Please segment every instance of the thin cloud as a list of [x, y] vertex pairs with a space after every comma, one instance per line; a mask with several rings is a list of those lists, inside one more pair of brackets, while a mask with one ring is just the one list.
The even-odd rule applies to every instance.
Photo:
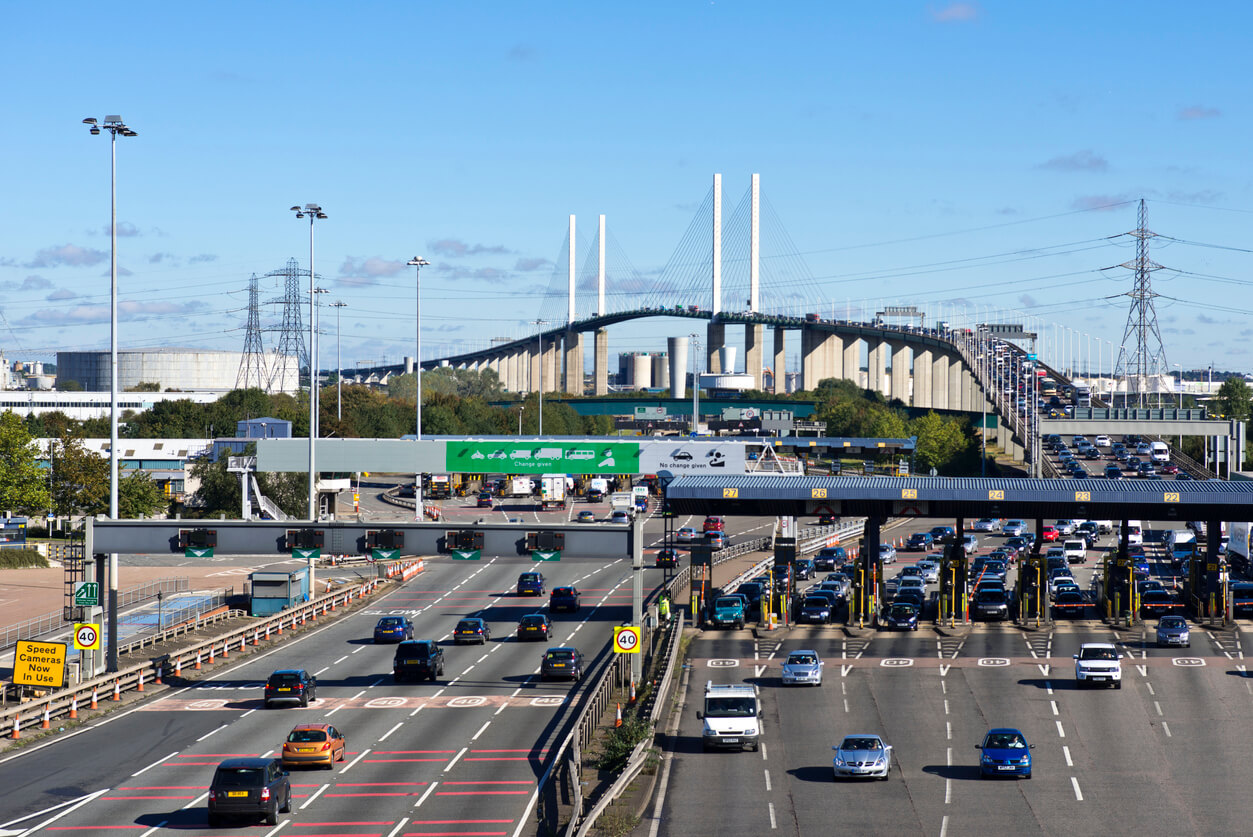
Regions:
[[534, 60], [537, 56], [537, 51], [533, 48], [524, 44], [519, 44], [512, 47], [507, 51], [506, 56], [509, 61], [516, 62], [528, 62]]
[[488, 267], [474, 269], [440, 263], [437, 268], [440, 273], [440, 277], [455, 280], [473, 280], [486, 282], [490, 284], [501, 284], [507, 281], [511, 276], [510, 272], [502, 269]]
[[1019, 210], [1015, 208], [1007, 206], [1003, 206], [995, 211], [995, 214], [1003, 216], [1010, 216], [1019, 214]]
[[1194, 192], [1173, 191], [1168, 194], [1168, 198], [1173, 201], [1184, 203], [1211, 205], [1219, 203], [1223, 197], [1223, 193], [1215, 190], [1202, 190]]
[[1046, 170], [1074, 172], [1078, 171], [1105, 172], [1108, 168], [1108, 164], [1105, 158], [1089, 150], [1083, 150], [1072, 154], [1057, 156], [1037, 166], [1036, 168]]
[[1079, 196], [1072, 201], [1071, 208], [1082, 210], [1111, 211], [1118, 209], [1139, 195], [1122, 194], [1124, 195], [1097, 195]]
[[80, 267], [97, 264], [108, 259], [108, 252], [81, 247], [76, 245], [67, 244], [62, 246], [45, 248], [37, 251], [34, 259], [23, 266], [35, 269], [64, 266]]
[[406, 267], [406, 263], [401, 261], [384, 259], [380, 257], [369, 257], [361, 258], [347, 257], [339, 269], [341, 277], [359, 277], [373, 279], [394, 276], [403, 272]]
[[427, 243], [429, 247], [436, 255], [448, 258], [459, 258], [478, 255], [506, 255], [512, 252], [502, 245], [469, 244], [457, 239], [443, 239]]
[[51, 302], [71, 300], [78, 298], [78, 294], [67, 289], [59, 289], [45, 297], [46, 300]]
[[1200, 106], [1188, 106], [1180, 109], [1177, 114], [1177, 119], [1181, 121], [1186, 121], [1219, 118], [1222, 112], [1216, 108]]
[[149, 264], [159, 264], [166, 260], [171, 260], [174, 258], [172, 254], [164, 252], [159, 252], [152, 254], [148, 259]]
[[[124, 221], [117, 224], [117, 235], [120, 237], [135, 237], [141, 235], [140, 231], [133, 224]], [[106, 225], [97, 231], [91, 231], [92, 234], [97, 234], [107, 236], [111, 235], [110, 227]]]
[[939, 9], [932, 9], [930, 13], [932, 20], [937, 22], [948, 23], [968, 22], [977, 19], [980, 15], [980, 10], [977, 4], [962, 2], [955, 2]]
[[187, 260], [191, 263], [204, 263], [216, 261], [218, 256], [214, 254], [198, 254], [200, 255], [192, 256]]
[[[67, 308], [41, 309], [24, 318], [22, 322], [40, 325], [72, 325], [91, 324], [107, 322], [110, 316], [109, 307], [105, 305], [80, 305]], [[121, 301], [118, 306], [118, 315], [120, 320], [141, 320], [150, 316], [192, 315], [203, 311], [204, 303], [197, 301], [184, 303], [164, 302], [135, 302]]]
[[1027, 294], [1023, 294], [1018, 298], [1018, 302], [1025, 308], [1035, 308], [1038, 304], [1035, 298]]
[[533, 257], [529, 258], [520, 258], [515, 262], [514, 271], [524, 272], [551, 269], [554, 263], [550, 259], [538, 257]]

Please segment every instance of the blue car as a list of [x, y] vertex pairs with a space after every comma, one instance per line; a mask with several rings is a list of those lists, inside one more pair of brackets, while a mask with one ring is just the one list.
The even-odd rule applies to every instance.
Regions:
[[394, 642], [398, 643], [407, 640], [412, 640], [414, 636], [414, 626], [408, 617], [390, 616], [379, 619], [373, 631], [373, 643]]
[[1034, 746], [1028, 744], [1022, 731], [1012, 728], [994, 728], [987, 733], [982, 744], [975, 746], [982, 751], [980, 766], [980, 778], [996, 776], [1022, 776], [1030, 780], [1032, 773], [1032, 761], [1031, 750]]

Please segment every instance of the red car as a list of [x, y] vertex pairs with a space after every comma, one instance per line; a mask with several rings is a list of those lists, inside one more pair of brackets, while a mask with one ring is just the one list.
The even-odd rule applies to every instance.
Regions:
[[724, 522], [722, 518], [718, 516], [708, 516], [705, 520], [703, 526], [703, 533], [707, 534], [711, 532], [720, 532], [724, 531]]
[[1044, 526], [1042, 530], [1042, 540], [1045, 542], [1054, 542], [1058, 540], [1060, 536], [1059, 530], [1052, 526]]
[[1159, 470], [1164, 474], [1179, 474], [1179, 469], [1177, 465], [1173, 463], [1168, 462], [1160, 466]]

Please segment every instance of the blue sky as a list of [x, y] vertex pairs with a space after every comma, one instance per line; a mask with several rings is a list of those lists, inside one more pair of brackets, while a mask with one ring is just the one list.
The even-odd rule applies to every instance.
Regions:
[[[1051, 342], [1059, 326], [1073, 329], [1082, 354], [1118, 352], [1127, 318], [1130, 271], [1103, 269], [1134, 258], [1135, 200], [1146, 198], [1152, 241], [1157, 313], [1170, 364], [1250, 370], [1253, 195], [1248, 153], [1251, 7], [1243, 3], [1179, 4], [1004, 3], [770, 4], [720, 1], [617, 4], [411, 3], [22, 4], [5, 8], [7, 233], [0, 240], [0, 346], [8, 359], [53, 359], [57, 350], [108, 348], [108, 137], [89, 137], [81, 118], [119, 113], [140, 136], [118, 141], [120, 345], [243, 349], [248, 277], [278, 270], [291, 256], [307, 263], [308, 229], [287, 207], [315, 200], [331, 216], [317, 225], [316, 267], [328, 301], [341, 300], [343, 365], [398, 360], [414, 351], [413, 255], [432, 262], [422, 275], [424, 355], [532, 329], [549, 286], [564, 285], [567, 216], [578, 215], [577, 260], [584, 267], [599, 213], [609, 219], [611, 306], [646, 297], [658, 284], [701, 285], [700, 258], [687, 234], [719, 171], [728, 221], [757, 172], [768, 207], [763, 229], [763, 303], [858, 313], [896, 303], [1038, 326]], [[664, 349], [664, 334], [691, 331], [690, 321], [659, 321], [611, 330], [613, 351]], [[323, 313], [322, 364], [335, 366], [334, 313]], [[279, 310], [266, 304], [262, 325], [278, 326]], [[262, 284], [263, 301], [282, 292], [271, 278]], [[803, 299], [785, 300], [779, 287], [803, 289]]]

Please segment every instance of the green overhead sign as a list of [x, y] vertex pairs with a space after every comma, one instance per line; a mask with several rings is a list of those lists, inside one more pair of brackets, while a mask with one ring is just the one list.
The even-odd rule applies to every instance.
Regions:
[[512, 473], [625, 474], [639, 473], [640, 445], [634, 442], [591, 442], [541, 441], [529, 443], [477, 441], [448, 441], [446, 449], [446, 469], [451, 472], [480, 473], [489, 472]]
[[481, 551], [476, 549], [466, 550], [457, 549], [452, 551], [452, 560], [465, 560], [476, 561], [481, 560]]
[[532, 560], [535, 562], [548, 562], [561, 560], [561, 551], [542, 551], [536, 550], [532, 552]]

